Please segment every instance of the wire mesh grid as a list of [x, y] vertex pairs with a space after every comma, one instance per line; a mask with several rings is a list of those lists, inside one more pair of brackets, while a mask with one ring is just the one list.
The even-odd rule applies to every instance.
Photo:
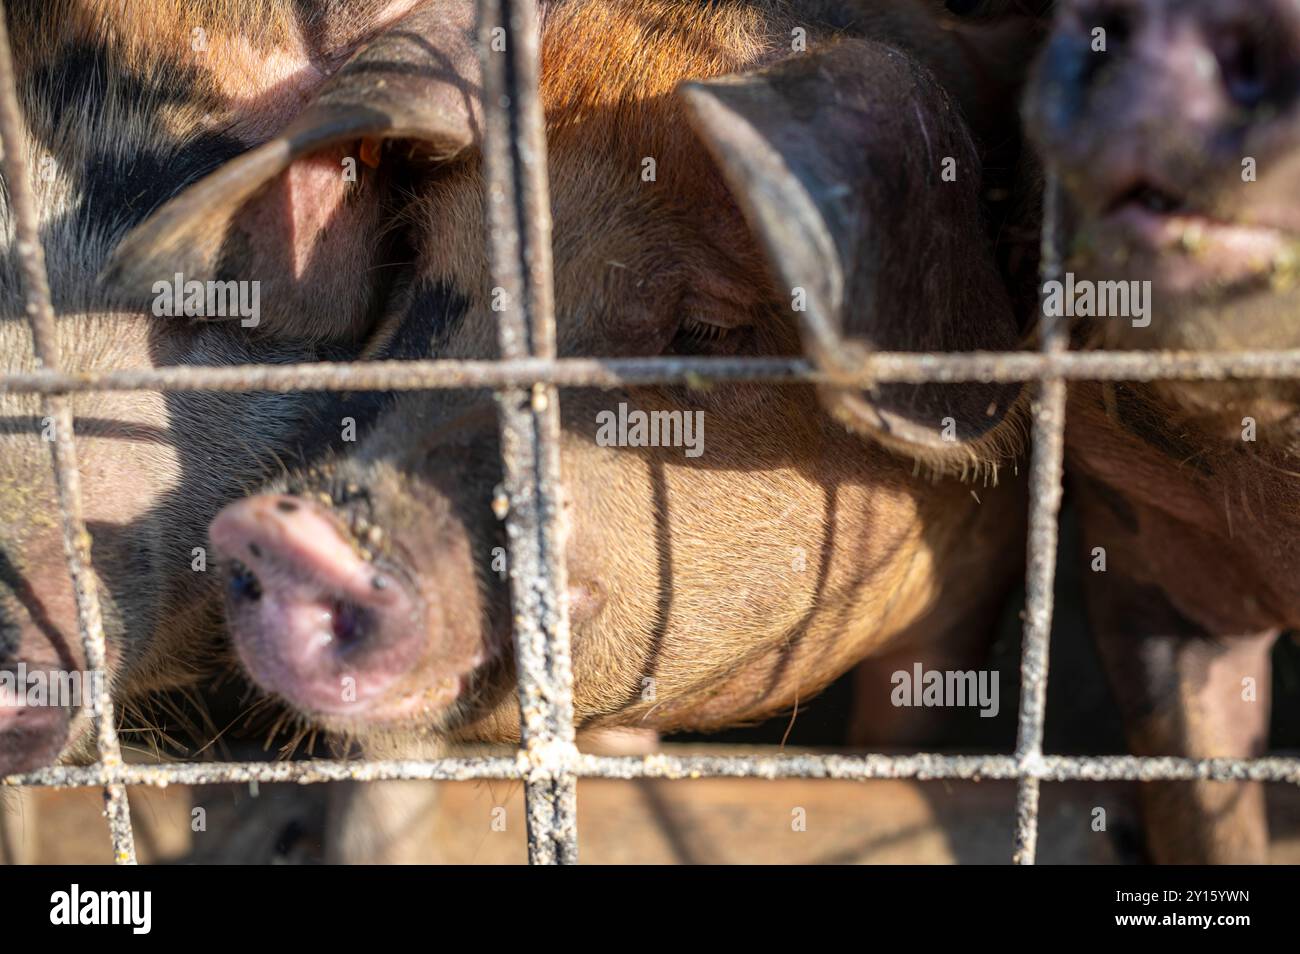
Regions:
[[[830, 376], [805, 358], [709, 358], [557, 359], [555, 351], [545, 144], [538, 84], [537, 16], [533, 0], [479, 0], [480, 41], [504, 29], [503, 53], [484, 54], [485, 151], [492, 279], [520, 306], [501, 312], [499, 361], [436, 360], [68, 373], [61, 369], [35, 200], [20, 142], [21, 118], [4, 6], [0, 3], [0, 138], [37, 365], [35, 372], [0, 374], [0, 392], [40, 394], [57, 431], [52, 452], [65, 551], [88, 670], [104, 670], [105, 639], [82, 507], [70, 395], [82, 391], [391, 390], [491, 387], [497, 397], [501, 426], [521, 739], [516, 756], [419, 760], [124, 764], [107, 682], [102, 680], [91, 714], [99, 759], [89, 766], [53, 766], [2, 779], [9, 786], [103, 787], [115, 862], [136, 862], [126, 786], [217, 783], [507, 779], [525, 782], [529, 862], [547, 864], [577, 862], [576, 783], [577, 778], [1013, 779], [1018, 782], [1014, 863], [1035, 863], [1040, 785], [1043, 781], [1257, 781], [1300, 783], [1300, 758], [1203, 759], [1117, 756], [1051, 756], [1042, 752], [1062, 473], [1067, 380], [1111, 380], [1300, 378], [1300, 350], [1221, 353], [1069, 353], [1065, 321], [1044, 322], [1039, 353], [885, 353], [870, 355], [852, 370], [835, 369], [834, 384], [866, 386], [886, 382], [1034, 381], [1028, 555], [1017, 739], [1013, 755], [911, 755], [593, 756], [575, 748], [560, 493], [558, 388], [718, 382], [828, 382]], [[1062, 272], [1055, 227], [1057, 191], [1049, 175], [1044, 210], [1042, 269], [1044, 282]], [[835, 331], [816, 315], [801, 313], [809, 339], [835, 344]]]

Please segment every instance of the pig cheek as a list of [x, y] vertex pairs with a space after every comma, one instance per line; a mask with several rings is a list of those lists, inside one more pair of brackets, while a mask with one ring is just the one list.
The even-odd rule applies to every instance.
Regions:
[[407, 548], [414, 555], [426, 549], [423, 556], [412, 556], [424, 608], [425, 637], [427, 642], [421, 683], [445, 681], [449, 673], [469, 672], [496, 654], [495, 635], [489, 631], [489, 615], [482, 596], [475, 564], [475, 548], [466, 528], [458, 524], [448, 526], [443, 533], [427, 536], [437, 541], [436, 552], [428, 552], [426, 548]]
[[579, 582], [570, 582], [568, 590], [569, 610], [571, 625], [575, 627], [583, 626], [595, 620], [606, 605], [606, 594], [603, 586], [592, 577], [579, 575]]
[[151, 452], [142, 454], [122, 453], [117, 448], [93, 455], [83, 469], [83, 511], [87, 524], [102, 524], [124, 529], [132, 526], [152, 512], [178, 490], [179, 460], [173, 448], [160, 447]]
[[[19, 661], [32, 668], [78, 671], [85, 667], [76, 603], [63, 542], [63, 533], [58, 502], [51, 475], [41, 475], [20, 487], [12, 481], [0, 501], [7, 514], [0, 529], [0, 550], [4, 563], [0, 581], [0, 622], [8, 635], [0, 636], [0, 662]], [[125, 525], [141, 510], [129, 489], [143, 484], [140, 470], [133, 470], [130, 463], [94, 454], [94, 440], [80, 441], [83, 517], [92, 536], [91, 570], [97, 586], [106, 636], [106, 660], [110, 672], [116, 671], [122, 655], [111, 591], [103, 576], [107, 567], [117, 567], [130, 572], [119, 551]], [[48, 444], [35, 449], [21, 448], [22, 460], [45, 464], [49, 457]], [[120, 470], [129, 473], [130, 481], [123, 486]]]
[[[79, 438], [83, 516], [92, 533], [92, 561], [105, 623], [108, 670], [117, 673], [124, 649], [123, 640], [137, 635], [137, 621], [118, 618], [113, 593], [129, 591], [153, 593], [161, 601], [164, 596], [157, 577], [159, 559], [152, 553], [143, 558], [141, 534], [153, 515], [178, 493], [180, 480], [180, 458], [176, 448], [161, 437], [167, 432], [156, 424], [142, 425], [121, 424], [113, 436]], [[60, 627], [80, 647], [75, 606], [69, 583], [68, 608]], [[147, 414], [152, 410], [155, 423], [167, 419], [160, 395], [153, 395], [134, 410]], [[69, 577], [61, 542], [45, 569], [53, 577]], [[168, 562], [189, 567], [190, 552], [188, 548]], [[186, 499], [181, 505], [194, 506], [193, 501]], [[199, 546], [204, 542], [200, 537], [192, 545]]]
[[[756, 648], [772, 620], [804, 605], [803, 595], [816, 571], [796, 573], [796, 548], [785, 544], [800, 535], [795, 527], [809, 511], [784, 497], [770, 514], [771, 525], [747, 535], [742, 525], [755, 519], [747, 504], [749, 489], [735, 486], [736, 473], [667, 463], [634, 449], [608, 448], [570, 437], [564, 445], [563, 471], [583, 478], [564, 482], [573, 502], [568, 510], [572, 526], [567, 562], [577, 705], [588, 710], [606, 708], [611, 695], [633, 703], [652, 676], [659, 692], [690, 684], [733, 653]], [[752, 646], [727, 641], [731, 633], [745, 633]], [[752, 491], [761, 498], [771, 488], [756, 485]], [[746, 546], [728, 545], [734, 539], [747, 539]], [[728, 516], [724, 500], [737, 511]]]

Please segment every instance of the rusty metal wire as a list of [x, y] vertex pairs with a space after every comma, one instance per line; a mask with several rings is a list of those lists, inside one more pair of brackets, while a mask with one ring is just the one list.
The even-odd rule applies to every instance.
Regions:
[[[1058, 522], [1063, 488], [1066, 382], [1058, 376], [1042, 377], [1032, 407], [1032, 453], [1029, 480], [1030, 499], [1024, 620], [1016, 758], [1023, 772], [1017, 791], [1014, 864], [1032, 865], [1036, 859], [1040, 779], [1030, 771], [1041, 760], [1046, 706], [1046, 689], [1058, 538]], [[1059, 187], [1049, 170], [1044, 192], [1040, 288], [1059, 277], [1061, 270], [1058, 236]], [[1068, 330], [1064, 320], [1040, 320], [1040, 345], [1043, 355], [1060, 355], [1068, 349]]]
[[[576, 781], [570, 766], [575, 757], [564, 532], [560, 484], [560, 422], [557, 390], [552, 384], [498, 389], [507, 532], [522, 751], [528, 766], [525, 782], [529, 858], [533, 864], [577, 864]], [[489, 256], [495, 292], [505, 298], [498, 325], [501, 356], [507, 360], [556, 357], [551, 258], [551, 227], [544, 128], [538, 83], [539, 42], [536, 4], [531, 0], [479, 0], [479, 34], [486, 102], [500, 105], [488, 112], [485, 124], [484, 164], [488, 185]]]
[[[578, 754], [569, 767], [577, 777], [624, 779], [787, 778], [861, 780], [889, 779], [944, 780], [1020, 780], [1026, 777], [1046, 781], [1249, 781], [1300, 784], [1300, 757], [1277, 757], [1204, 759], [1122, 756], [1044, 756], [1027, 764], [1014, 755], [950, 755], [926, 753], [913, 755], [775, 754], [756, 755], [678, 755], [662, 753], [619, 757]], [[315, 784], [342, 781], [524, 779], [534, 770], [525, 752], [512, 757], [462, 757], [431, 760], [367, 761], [308, 760], [279, 762], [134, 764], [48, 767], [3, 779], [4, 785], [64, 788], [113, 784], [159, 786], [249, 782]]]
[[[432, 760], [123, 764], [106, 682], [92, 709], [99, 761], [88, 766], [54, 766], [1, 779], [3, 786], [103, 787], [116, 862], [135, 862], [126, 786], [262, 782], [518, 779], [526, 784], [530, 861], [567, 864], [577, 858], [576, 778], [1004, 779], [1017, 781], [1015, 862], [1032, 865], [1036, 851], [1039, 788], [1042, 781], [1262, 781], [1300, 784], [1300, 758], [1202, 759], [1043, 755], [1042, 749], [1062, 467], [1066, 381], [1300, 379], [1300, 350], [1232, 353], [1069, 353], [1062, 321], [1044, 327], [1039, 353], [971, 354], [873, 354], [852, 371], [836, 372], [835, 384], [866, 387], [885, 382], [1038, 381], [1033, 411], [1032, 501], [1017, 743], [1014, 755], [655, 755], [616, 758], [578, 754], [573, 743], [572, 686], [565, 588], [557, 388], [676, 384], [704, 388], [720, 382], [826, 383], [829, 379], [804, 358], [692, 358], [556, 359], [544, 138], [537, 86], [536, 10], [530, 0], [480, 0], [480, 39], [502, 29], [505, 48], [483, 45], [490, 256], [494, 281], [507, 295], [499, 331], [502, 360], [336, 363], [69, 373], [60, 368], [50, 296], [26, 158], [4, 7], [0, 2], [0, 137], [38, 369], [0, 376], [0, 392], [41, 394], [57, 430], [53, 458], [68, 566], [76, 597], [78, 625], [90, 670], [105, 668], [104, 636], [82, 510], [69, 394], [91, 391], [271, 391], [489, 388], [498, 392], [523, 743], [514, 757], [461, 757]], [[1055, 230], [1057, 191], [1048, 184], [1044, 208], [1043, 280], [1061, 271]]]
[[[0, 140], [3, 144], [3, 166], [13, 222], [15, 244], [22, 275], [37, 364], [57, 373], [61, 363], [36, 201], [28, 174], [25, 138], [8, 30], [7, 8], [0, 2]], [[106, 649], [99, 597], [91, 562], [91, 542], [83, 517], [71, 398], [62, 394], [49, 394], [43, 401], [43, 415], [53, 423], [52, 457], [65, 553], [75, 599], [77, 620], [87, 672], [107, 672]], [[100, 762], [111, 768], [122, 761], [108, 679], [91, 681], [97, 691], [91, 702], [91, 715]], [[103, 792], [116, 861], [131, 865], [135, 860], [133, 836], [125, 788], [110, 783]]]
[[[62, 373], [51, 369], [0, 374], [0, 392], [53, 394], [98, 391], [245, 391], [416, 390], [529, 387], [538, 383], [564, 387], [612, 388], [658, 384], [700, 387], [737, 382], [782, 384], [832, 383], [832, 378], [800, 357], [652, 357], [644, 358], [520, 358], [495, 361], [455, 359], [213, 367], [177, 367], [142, 370]], [[1300, 350], [1230, 352], [878, 353], [867, 356], [854, 373], [834, 375], [833, 383], [868, 388], [877, 383], [1017, 382], [1045, 378], [1104, 381], [1300, 379]]]

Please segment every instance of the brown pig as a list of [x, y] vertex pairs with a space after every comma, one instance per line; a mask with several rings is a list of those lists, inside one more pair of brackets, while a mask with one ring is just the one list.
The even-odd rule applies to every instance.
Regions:
[[[1050, 291], [1076, 311], [1078, 345], [1130, 349], [1268, 349], [1300, 346], [1300, 58], [1300, 6], [1292, 0], [1128, 0], [1118, 3], [1066, 2], [1033, 79], [1026, 112], [1030, 130], [1067, 192], [1068, 280]], [[1295, 381], [1074, 385], [1068, 409], [1068, 454], [1093, 569], [1087, 580], [1089, 613], [1136, 754], [1245, 758], [1265, 750], [1269, 723], [1270, 651], [1279, 630], [1300, 625], [1300, 495], [1296, 438], [1300, 396]], [[1200, 782], [1143, 785], [1151, 857], [1164, 862], [1260, 862], [1268, 858], [1263, 789], [1259, 784]]]
[[[395, 183], [365, 161], [371, 151], [321, 153], [266, 185], [260, 217], [242, 222], [242, 241], [225, 250], [215, 311], [213, 287], [201, 288], [194, 310], [186, 310], [192, 271], [178, 254], [140, 298], [95, 279], [127, 232], [184, 187], [268, 138], [310, 104], [340, 65], [402, 15], [410, 4], [97, 2], [7, 3], [24, 121], [22, 140], [3, 147], [27, 152], [50, 275], [62, 367], [72, 372], [339, 359], [366, 349], [365, 322], [390, 281], [385, 201]], [[372, 396], [116, 392], [77, 395], [73, 402], [85, 510], [107, 638], [109, 677], [115, 697], [128, 706], [145, 693], [193, 684], [219, 633], [219, 585], [206, 563], [206, 526], [218, 509], [282, 467], [306, 462], [313, 450], [345, 442], [351, 427], [362, 429], [378, 407]], [[42, 420], [38, 397], [0, 390], [0, 694], [0, 776], [46, 765], [85, 739], [79, 698], [32, 706], [9, 704], [59, 674], [85, 669], [54, 491], [49, 441], [69, 439]], [[0, 352], [5, 372], [32, 370], [34, 362], [16, 262], [9, 253], [0, 267]], [[15, 239], [7, 182], [1, 212], [8, 252]], [[304, 314], [325, 310], [338, 321], [302, 321]]]
[[[850, 31], [778, 2], [697, 5], [660, 0], [547, 3], [540, 37], [553, 212], [558, 349], [562, 355], [797, 355], [797, 308], [813, 296], [857, 347], [903, 350], [1011, 349], [1019, 339], [1016, 318], [980, 214], [981, 164], [966, 115], [911, 50], [925, 43], [889, 44], [889, 18], [865, 16]], [[726, 386], [564, 391], [561, 399], [576, 716], [581, 727], [712, 728], [796, 706], [864, 657], [966, 652], [1023, 559], [1018, 490], [991, 478], [1020, 448], [1017, 386], [887, 386], [859, 394], [827, 393], [834, 416], [811, 387]], [[507, 741], [519, 737], [501, 523], [491, 505], [502, 477], [495, 406], [487, 393], [441, 392], [398, 395], [355, 449], [224, 509], [210, 528], [213, 543], [227, 559], [227, 618], [236, 652], [251, 678], [314, 724], [360, 740], [369, 752], [437, 745], [438, 739]], [[385, 341], [419, 342], [437, 357], [495, 357], [494, 298], [485, 255], [483, 176], [476, 133], [465, 150], [450, 149], [478, 109], [474, 96], [448, 93], [478, 88], [476, 65], [449, 74], [443, 58], [405, 73], [412, 85], [375, 104], [365, 70], [340, 71], [320, 113], [176, 199], [123, 251], [122, 273], [141, 280], [156, 273], [177, 249], [196, 247], [195, 268], [217, 261], [240, 222], [265, 213], [259, 180], [388, 124], [410, 129], [408, 95], [444, 111], [410, 139], [409, 153], [426, 163], [402, 220], [416, 237], [416, 282], [394, 299], [382, 324]], [[413, 49], [437, 48], [446, 26], [434, 21], [402, 33]], [[926, 11], [934, 55], [962, 56]]]

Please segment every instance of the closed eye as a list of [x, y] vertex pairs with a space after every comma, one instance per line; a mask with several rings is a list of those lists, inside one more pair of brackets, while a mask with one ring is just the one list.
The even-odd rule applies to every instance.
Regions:
[[712, 355], [735, 354], [744, 341], [748, 339], [749, 326], [728, 327], [710, 322], [699, 316], [687, 315], [681, 319], [677, 331], [668, 347], [668, 353], [681, 356], [694, 355], [704, 356]]

